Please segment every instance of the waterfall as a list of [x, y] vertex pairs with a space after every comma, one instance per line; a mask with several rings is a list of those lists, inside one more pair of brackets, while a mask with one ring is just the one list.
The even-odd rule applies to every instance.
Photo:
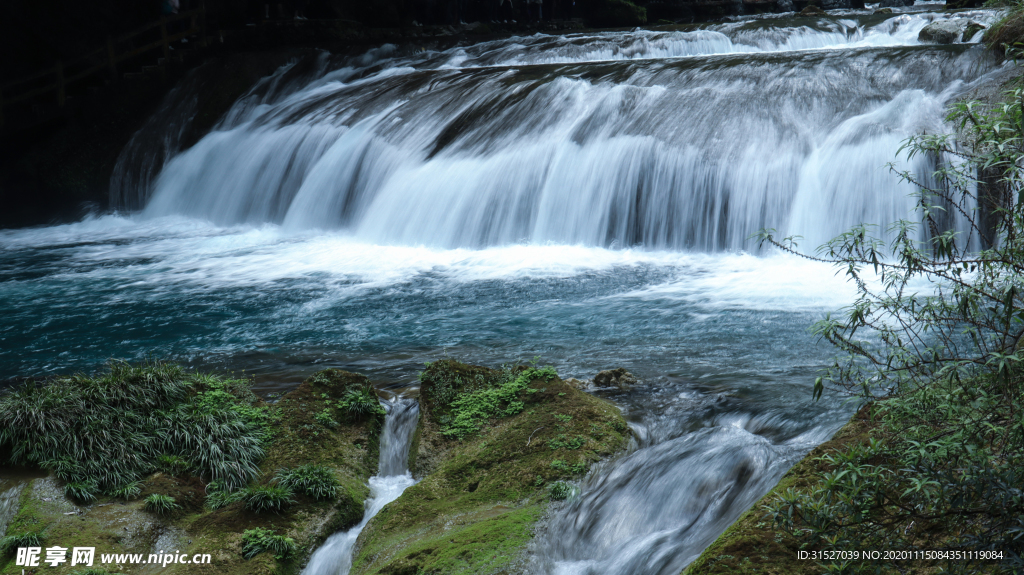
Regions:
[[347, 575], [351, 567], [353, 548], [360, 533], [366, 525], [385, 505], [398, 498], [403, 491], [415, 483], [408, 469], [409, 452], [412, 436], [418, 423], [419, 409], [416, 400], [396, 398], [391, 401], [383, 403], [388, 412], [380, 442], [379, 473], [369, 479], [371, 494], [365, 503], [364, 517], [359, 524], [347, 530], [333, 534], [325, 542], [311, 557], [308, 564], [302, 572], [305, 575]]
[[239, 102], [217, 129], [164, 165], [143, 212], [148, 218], [179, 214], [208, 219], [219, 225], [272, 223], [294, 231], [337, 230], [373, 243], [476, 248], [525, 242], [654, 249], [751, 250], [750, 236], [763, 227], [804, 236], [813, 247], [859, 223], [884, 223], [908, 217], [914, 208], [913, 187], [891, 172], [889, 162], [929, 183], [935, 160], [922, 155], [907, 163], [895, 157], [903, 140], [912, 134], [943, 131], [943, 107], [993, 67], [985, 53], [966, 44], [950, 47], [920, 46], [916, 33], [939, 14], [902, 14], [787, 27], [731, 23], [694, 31], [516, 38], [416, 57], [385, 52], [362, 63], [328, 62], [324, 55], [305, 77], [275, 84], [274, 98], [248, 97]]

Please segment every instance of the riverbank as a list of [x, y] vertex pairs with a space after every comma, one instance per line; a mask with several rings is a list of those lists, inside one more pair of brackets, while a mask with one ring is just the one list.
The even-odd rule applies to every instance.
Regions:
[[[161, 573], [299, 573], [313, 551], [331, 534], [352, 527], [362, 519], [368, 479], [377, 473], [385, 414], [366, 377], [336, 370], [320, 371], [270, 405], [252, 395], [244, 381], [187, 373], [169, 365], [137, 368], [121, 367], [93, 378], [65, 378], [0, 397], [0, 419], [25, 429], [0, 435], [0, 446], [6, 458], [17, 452], [28, 468], [0, 467], [0, 492], [5, 495], [0, 521], [0, 573], [21, 573], [15, 552], [18, 547], [96, 547], [96, 554], [118, 558], [102, 568], [121, 573], [152, 573], [150, 554], [174, 557]], [[525, 546], [549, 504], [573, 495], [571, 481], [585, 473], [590, 465], [623, 450], [628, 432], [616, 407], [562, 382], [551, 369], [520, 368], [488, 369], [446, 359], [433, 363], [424, 373], [419, 401], [423, 409], [408, 456], [419, 482], [376, 516], [360, 537], [354, 573], [392, 572], [397, 564], [452, 573], [494, 571], [522, 561]], [[171, 429], [154, 433], [176, 436], [172, 414], [191, 409], [260, 438], [261, 449], [251, 473], [240, 476], [217, 475], [219, 467], [245, 468], [234, 447], [210, 436], [228, 458], [211, 468], [202, 452], [190, 452], [187, 439], [175, 438], [164, 448], [136, 441], [163, 417], [172, 417]], [[142, 415], [118, 398], [123, 391], [153, 397], [159, 409], [154, 422], [140, 421], [140, 428], [94, 437], [94, 416], [74, 410], [78, 395], [94, 393], [105, 400], [90, 399], [90, 411], [110, 414], [115, 421], [134, 422]], [[32, 423], [57, 417], [48, 410], [62, 410], [62, 423], [93, 447], [86, 455], [54, 452], [49, 431]], [[46, 572], [67, 573], [79, 571], [67, 561]], [[108, 451], [126, 445], [119, 459]], [[123, 468], [121, 461], [139, 461], [135, 467]], [[115, 476], [108, 479], [104, 466], [114, 469]], [[184, 448], [179, 456], [166, 452]]]

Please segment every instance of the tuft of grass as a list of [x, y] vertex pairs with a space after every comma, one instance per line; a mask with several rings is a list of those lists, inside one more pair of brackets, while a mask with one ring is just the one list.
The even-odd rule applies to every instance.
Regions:
[[295, 492], [299, 492], [318, 500], [336, 498], [339, 484], [333, 472], [325, 466], [310, 463], [292, 469], [284, 468], [278, 471], [275, 477], [276, 482], [282, 487]]
[[269, 529], [256, 528], [243, 531], [242, 544], [242, 554], [245, 559], [251, 559], [262, 552], [271, 552], [277, 560], [284, 559], [297, 553], [297, 545], [292, 538], [276, 535]]
[[173, 497], [161, 494], [153, 494], [145, 498], [144, 509], [159, 515], [166, 515], [176, 510], [182, 508], [175, 501]]
[[181, 367], [164, 363], [135, 365], [114, 361], [107, 372], [94, 376], [78, 375], [59, 377], [42, 383], [33, 381], [0, 396], [0, 450], [10, 450], [12, 463], [40, 465], [68, 484], [76, 484], [70, 495], [83, 502], [92, 500], [97, 492], [111, 492], [134, 482], [160, 468], [176, 475], [190, 470], [206, 478], [223, 481], [233, 488], [241, 487], [256, 477], [264, 453], [262, 445], [270, 436], [269, 417], [264, 408], [252, 405], [258, 401], [246, 381], [185, 372]]
[[108, 491], [110, 496], [126, 500], [126, 501], [137, 497], [141, 492], [141, 482], [137, 481], [134, 481]]
[[89, 480], [78, 481], [67, 483], [64, 488], [65, 496], [73, 500], [82, 504], [89, 504], [96, 500], [98, 489], [96, 482]]
[[385, 412], [372, 386], [365, 386], [360, 388], [350, 389], [346, 392], [338, 402], [337, 407], [340, 409], [352, 419], [359, 419], [374, 415], [383, 415]]
[[43, 539], [41, 533], [33, 531], [29, 531], [16, 534], [8, 535], [0, 539], [0, 556], [12, 554], [20, 547], [40, 547]]
[[207, 493], [206, 506], [211, 510], [216, 510], [236, 502], [242, 501], [246, 493], [242, 490], [232, 492], [225, 488], [224, 484], [218, 481], [214, 481], [207, 485], [206, 489]]
[[290, 504], [294, 503], [293, 494], [292, 490], [284, 486], [264, 485], [242, 490], [242, 499], [245, 503], [247, 509], [261, 513], [270, 511], [279, 512]]
[[188, 472], [191, 466], [186, 459], [177, 455], [170, 455], [164, 454], [157, 457], [156, 466], [160, 471], [173, 476], [180, 476]]

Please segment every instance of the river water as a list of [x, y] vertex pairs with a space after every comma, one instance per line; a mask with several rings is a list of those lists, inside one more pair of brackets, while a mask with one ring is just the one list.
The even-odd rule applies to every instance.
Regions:
[[888, 162], [928, 177], [935, 159], [898, 160], [895, 153], [908, 134], [943, 131], [944, 108], [953, 98], [990, 79], [997, 67], [977, 44], [920, 45], [917, 32], [931, 20], [954, 17], [991, 23], [994, 12], [932, 13], [940, 4], [926, 4], [885, 16], [852, 10], [828, 18], [760, 17], [678, 31], [644, 31], [520, 37], [434, 52], [384, 46], [357, 58], [318, 54], [286, 66], [254, 87], [203, 140], [182, 151], [179, 136], [196, 100], [183, 87], [124, 152], [110, 193], [122, 211], [64, 225], [0, 232], [0, 379], [94, 369], [110, 358], [166, 358], [205, 369], [245, 370], [263, 391], [283, 391], [324, 366], [361, 371], [386, 387], [412, 386], [423, 363], [446, 355], [490, 366], [537, 357], [566, 377], [589, 378], [602, 369], [624, 366], [643, 380], [632, 393], [607, 396], [621, 406], [638, 434], [638, 449], [583, 481], [581, 497], [548, 518], [530, 553], [537, 573], [676, 573], [800, 457], [838, 428], [854, 407], [837, 397], [811, 402], [811, 383], [832, 352], [807, 334], [808, 324], [851, 301], [855, 291], [830, 267], [760, 249], [749, 236], [765, 226], [801, 236], [808, 250], [859, 222], [884, 223], [911, 215], [913, 190], [889, 171]]

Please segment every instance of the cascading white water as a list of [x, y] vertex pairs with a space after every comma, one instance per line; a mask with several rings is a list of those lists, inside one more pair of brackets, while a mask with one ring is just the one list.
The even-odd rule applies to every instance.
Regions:
[[[150, 217], [181, 214], [207, 218], [219, 224], [274, 222], [292, 230], [337, 229], [374, 243], [476, 248], [525, 241], [656, 248], [751, 249], [750, 235], [765, 227], [802, 235], [814, 246], [862, 222], [889, 222], [907, 216], [914, 206], [913, 189], [888, 169], [903, 139], [915, 133], [941, 131], [944, 105], [990, 65], [981, 52], [918, 45], [916, 33], [937, 14], [903, 14], [870, 25], [854, 19], [776, 28], [758, 23], [730, 24], [689, 32], [518, 38], [416, 58], [392, 58], [374, 62], [376, 72], [345, 66], [328, 79], [324, 65], [311, 81], [292, 83], [290, 95], [278, 85], [273, 98], [244, 99], [217, 130], [164, 166], [144, 213]], [[897, 165], [928, 181], [936, 159], [922, 156]]]
[[347, 530], [333, 534], [325, 542], [312, 556], [302, 573], [306, 575], [347, 575], [351, 567], [353, 549], [359, 534], [366, 525], [385, 505], [398, 498], [403, 491], [415, 483], [408, 469], [409, 450], [413, 433], [417, 425], [419, 412], [416, 400], [397, 398], [384, 404], [388, 411], [383, 432], [381, 436], [378, 474], [369, 479], [371, 494], [365, 505], [364, 517], [359, 524]]

